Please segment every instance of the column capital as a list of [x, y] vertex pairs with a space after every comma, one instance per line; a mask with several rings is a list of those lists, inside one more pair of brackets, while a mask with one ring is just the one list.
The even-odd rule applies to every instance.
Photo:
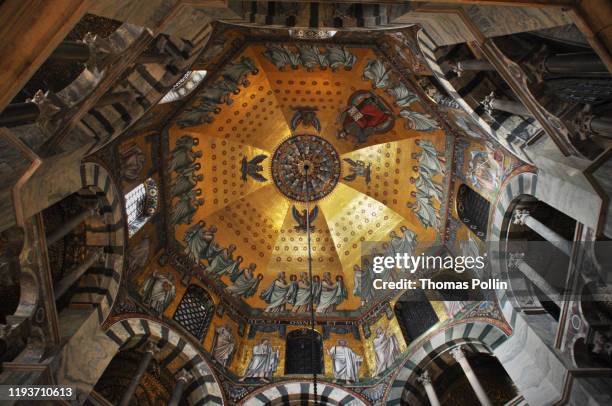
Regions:
[[149, 353], [153, 355], [154, 355], [160, 351], [160, 350], [156, 343], [152, 341], [148, 341], [145, 345], [145, 353]]
[[56, 104], [57, 97], [55, 97], [48, 91], [44, 91], [39, 89], [32, 98], [25, 99], [28, 102], [36, 104], [40, 112], [40, 113], [36, 121], [41, 129], [49, 133], [55, 130], [57, 126], [56, 117], [61, 110], [61, 107]]
[[175, 378], [177, 381], [181, 381], [185, 383], [187, 383], [193, 379], [193, 375], [185, 370], [183, 369], [182, 369], [175, 374]]
[[525, 221], [528, 216], [530, 216], [530, 212], [526, 209], [516, 209], [513, 214], [512, 222], [516, 225], [525, 225]]
[[460, 362], [466, 358], [465, 353], [462, 348], [461, 346], [457, 346], [449, 351], [449, 352], [453, 357], [456, 361]]
[[494, 109], [492, 105], [493, 103], [496, 99], [494, 92], [491, 92], [489, 95], [485, 96], [485, 97], [481, 103], [485, 111], [488, 115], [491, 115]]
[[424, 385], [430, 385], [431, 383], [431, 378], [429, 373], [427, 370], [417, 377], [417, 381]]
[[509, 268], [518, 268], [520, 264], [524, 261], [525, 255], [526, 254], [521, 252], [517, 252], [513, 253], [511, 252], [509, 253], [508, 254], [508, 258], [507, 263]]

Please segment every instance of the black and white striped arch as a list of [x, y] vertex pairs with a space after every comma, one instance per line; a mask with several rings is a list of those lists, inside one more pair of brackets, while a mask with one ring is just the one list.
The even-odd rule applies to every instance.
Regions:
[[165, 324], [142, 318], [128, 318], [116, 322], [106, 331], [106, 335], [118, 344], [120, 349], [136, 348], [148, 341], [156, 343], [161, 350], [154, 358], [171, 373], [175, 374], [181, 370], [189, 372], [194, 378], [185, 389], [184, 395], [190, 405], [198, 406], [211, 405], [221, 405], [225, 404], [220, 386], [210, 367], [196, 347], [181, 337], [181, 335]]

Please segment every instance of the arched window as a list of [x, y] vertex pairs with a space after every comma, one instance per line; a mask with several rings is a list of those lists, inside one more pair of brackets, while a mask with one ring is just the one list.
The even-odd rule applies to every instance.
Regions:
[[156, 182], [151, 177], [143, 183], [137, 186], [125, 195], [126, 209], [129, 237], [133, 236], [157, 211], [158, 201], [158, 190]]
[[204, 70], [197, 70], [195, 71], [188, 71], [173, 87], [160, 101], [160, 104], [172, 102], [179, 100], [185, 97], [191, 93], [200, 83], [205, 77], [208, 71]]
[[184, 328], [194, 336], [200, 340], [204, 337], [207, 331], [214, 312], [214, 303], [206, 290], [196, 285], [190, 285], [183, 296], [173, 317]]
[[457, 212], [462, 222], [477, 236], [482, 240], [486, 240], [490, 203], [482, 196], [464, 184], [462, 184], [459, 188], [457, 195]]
[[413, 341], [432, 327], [439, 321], [438, 317], [427, 297], [422, 289], [414, 289], [403, 294], [395, 305], [395, 314], [407, 344]]
[[287, 336], [286, 342], [285, 365], [285, 374], [301, 374], [322, 373], [323, 369], [323, 352], [321, 335], [309, 329], [301, 329], [290, 332]]

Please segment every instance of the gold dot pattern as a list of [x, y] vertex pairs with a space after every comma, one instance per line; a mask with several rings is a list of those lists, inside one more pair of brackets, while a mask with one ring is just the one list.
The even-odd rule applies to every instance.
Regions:
[[[284, 223], [273, 249], [273, 254], [267, 268], [275, 275], [279, 271], [285, 271], [289, 274], [295, 274], [299, 276], [299, 272], [308, 272], [307, 249], [307, 238], [305, 232], [295, 230], [296, 223], [289, 209]], [[333, 238], [328, 228], [327, 222], [320, 209], [318, 215], [312, 224], [315, 229], [311, 234], [311, 243], [313, 259], [314, 274], [321, 274], [329, 271], [333, 276], [342, 274], [342, 266], [337, 255]], [[295, 205], [300, 212], [305, 206]]]
[[[337, 197], [336, 201], [326, 200], [321, 202], [321, 207], [326, 215], [328, 226], [345, 273], [352, 276], [352, 265], [360, 263], [362, 243], [370, 241], [383, 241], [388, 240], [388, 232], [404, 224], [413, 226], [406, 223], [404, 218], [393, 210], [374, 199], [341, 183], [336, 188]], [[347, 276], [345, 280], [349, 286], [353, 285], [352, 279]]]
[[241, 180], [241, 162], [245, 155], [248, 161], [260, 154], [269, 156], [260, 164], [264, 167], [260, 174], [266, 177], [269, 172], [270, 153], [241, 143], [237, 143], [227, 140], [214, 138], [210, 138], [204, 141], [203, 156], [199, 161], [204, 169], [206, 179], [201, 183], [204, 190], [203, 196], [205, 201], [203, 208], [205, 216], [221, 209], [231, 203], [266, 185], [267, 184], [256, 181], [248, 175], [246, 181]]
[[[277, 100], [271, 88], [266, 75], [261, 66], [257, 65], [259, 73], [255, 75], [248, 74], [247, 79], [251, 82], [247, 88], [241, 87], [238, 95], [230, 95], [232, 101], [230, 105], [218, 105], [221, 110], [219, 114], [213, 114], [214, 119], [212, 123], [207, 123], [189, 129], [194, 133], [198, 133], [206, 137], [213, 137], [228, 140], [237, 143], [242, 143], [269, 151], [273, 150], [280, 141], [290, 135], [289, 126], [278, 105]], [[243, 56], [248, 57], [257, 62], [255, 52], [249, 47], [241, 55], [237, 56], [236, 60]]]
[[259, 268], [256, 272], [262, 272], [265, 276], [267, 272], [265, 268], [273, 251], [273, 247], [277, 239], [284, 217], [289, 205], [286, 200], [278, 198], [271, 201], [270, 194], [276, 192], [273, 185], [269, 184], [226, 206], [205, 219], [207, 224], [214, 225], [218, 228], [216, 239], [221, 245], [226, 247], [234, 243], [237, 247], [234, 257], [243, 256], [243, 265], [253, 262], [257, 264]]
[[[310, 73], [303, 67], [293, 70], [288, 67], [283, 71], [278, 70], [273, 64], [262, 55], [266, 48], [261, 45], [254, 45], [253, 50], [258, 59], [260, 65], [265, 71], [271, 89], [276, 97], [278, 105], [289, 123], [295, 112], [292, 107], [313, 106], [317, 108], [317, 116], [321, 123], [321, 132], [334, 146], [340, 154], [371, 145], [403, 139], [415, 135], [415, 132], [404, 129], [402, 120], [398, 118], [393, 129], [386, 133], [372, 135], [365, 144], [355, 145], [354, 140], [339, 140], [336, 135], [341, 126], [339, 115], [347, 107], [350, 96], [358, 90], [371, 90], [386, 101], [388, 105], [399, 114], [399, 110], [393, 107], [393, 101], [383, 90], [371, 88], [371, 82], [362, 79], [363, 70], [369, 59], [378, 58], [372, 48], [351, 48], [350, 51], [358, 57], [357, 62], [350, 71], [340, 70], [334, 73], [329, 68], [325, 70], [315, 69]], [[295, 132], [316, 132], [315, 129], [301, 126]]]
[[[365, 177], [357, 177], [354, 181], [341, 180], [348, 185], [388, 206], [405, 218], [409, 215], [410, 210], [405, 203], [414, 200], [410, 195], [410, 191], [414, 190], [410, 182], [411, 177], [415, 178], [417, 173], [413, 167], [418, 163], [411, 155], [416, 152], [415, 138], [401, 141], [390, 142], [365, 148], [345, 154], [341, 158], [343, 167], [342, 169], [345, 176], [351, 174], [351, 165], [343, 160], [350, 159], [355, 162], [362, 161], [366, 167], [370, 165], [371, 177], [370, 184], [366, 183]], [[418, 137], [422, 139], [426, 138], [435, 142], [435, 137]]]

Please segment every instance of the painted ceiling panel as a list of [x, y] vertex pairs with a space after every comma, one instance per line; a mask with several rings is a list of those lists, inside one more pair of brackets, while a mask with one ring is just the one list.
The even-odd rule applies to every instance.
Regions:
[[[361, 263], [362, 242], [375, 242], [388, 240], [390, 231], [404, 224], [405, 220], [402, 216], [378, 201], [346, 185], [339, 183], [332, 199], [326, 199], [320, 202], [321, 209], [325, 216], [337, 250], [345, 272], [352, 273], [353, 265]], [[346, 285], [352, 289], [354, 281], [351, 276]]]
[[240, 92], [236, 94], [230, 93], [231, 104], [219, 104], [219, 114], [214, 114], [214, 121], [189, 128], [191, 132], [207, 137], [230, 139], [235, 142], [240, 142], [269, 151], [273, 150], [282, 140], [291, 134], [286, 120], [282, 113], [267, 77], [258, 64], [254, 50], [248, 48], [235, 59], [240, 60], [243, 56], [254, 62], [258, 73], [248, 75], [247, 79], [249, 83], [246, 87], [238, 86]]
[[[276, 193], [273, 185], [267, 185], [232, 203], [204, 218], [198, 217], [193, 222], [204, 220], [207, 226], [214, 225], [217, 229], [213, 239], [219, 246], [225, 248], [234, 245], [236, 249], [233, 255], [234, 260], [241, 256], [242, 262], [238, 265], [241, 269], [253, 263], [258, 266], [254, 273], [264, 275], [263, 283], [273, 280], [274, 276], [267, 271], [265, 265], [269, 262], [273, 252], [273, 247], [278, 238], [290, 203]], [[187, 227], [176, 228], [177, 237], [185, 234]], [[228, 275], [223, 275], [221, 279], [228, 286], [232, 284]], [[250, 298], [256, 302], [261, 302], [258, 298]], [[203, 264], [208, 262], [202, 260]]]
[[[210, 272], [219, 287], [257, 311], [286, 312], [287, 317], [303, 311], [289, 301], [279, 308], [267, 294], [275, 283], [286, 289], [308, 271], [305, 206], [304, 197], [306, 163], [311, 169], [310, 187], [317, 189], [316, 183], [326, 188], [321, 199], [310, 201], [309, 208], [319, 210], [311, 224], [314, 228], [312, 236], [313, 272], [322, 282], [329, 271], [328, 287], [342, 283], [337, 304], [329, 306], [324, 312], [336, 317], [343, 311], [353, 312], [361, 308], [361, 298], [355, 295], [354, 266], [361, 264], [362, 242], [386, 242], [408, 230], [420, 241], [435, 241], [442, 226], [440, 214], [445, 198], [446, 136], [435, 120], [426, 113], [410, 87], [377, 53], [375, 47], [327, 45], [305, 47], [303, 43], [251, 43], [208, 76], [170, 129], [171, 177], [173, 185], [181, 176], [181, 183], [172, 199], [175, 240], [187, 256], [201, 265], [205, 273]], [[257, 265], [255, 269], [245, 270], [250, 263]]]
[[[205, 179], [202, 186], [205, 203], [202, 207], [204, 217], [208, 217], [213, 213], [259, 189], [266, 186], [266, 182], [256, 181], [248, 172], [248, 163], [256, 157], [262, 155], [267, 157], [260, 163], [262, 176], [266, 177], [269, 170], [270, 153], [252, 146], [221, 139], [200, 137], [204, 157], [201, 161]], [[243, 177], [243, 161], [246, 157], [246, 163]]]
[[[308, 273], [308, 247], [307, 234], [302, 230], [297, 230], [295, 221], [291, 212], [293, 205], [287, 211], [286, 216], [277, 241], [273, 249], [273, 254], [268, 265], [268, 272], [273, 276], [282, 271], [298, 276], [303, 272]], [[342, 265], [337, 254], [333, 238], [329, 229], [327, 220], [323, 213], [319, 212], [316, 219], [311, 223], [314, 228], [311, 232], [311, 243], [313, 259], [313, 275], [321, 276], [325, 272], [330, 272], [332, 276], [342, 275]], [[296, 205], [297, 211], [305, 210], [305, 205]]]

